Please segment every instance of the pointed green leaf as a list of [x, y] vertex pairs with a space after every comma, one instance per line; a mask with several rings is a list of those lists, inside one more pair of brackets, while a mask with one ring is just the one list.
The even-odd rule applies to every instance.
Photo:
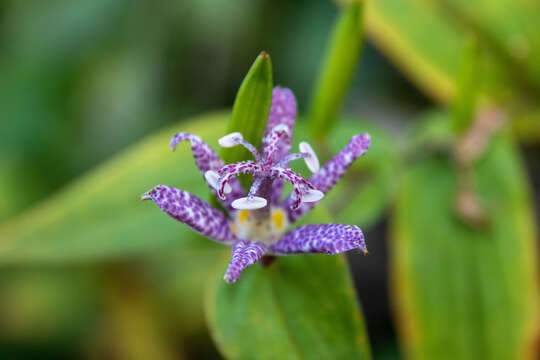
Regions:
[[538, 355], [536, 344], [539, 329], [536, 233], [530, 191], [519, 154], [510, 138], [504, 134], [494, 140], [485, 157], [479, 161], [476, 171], [479, 199], [487, 214], [489, 227], [477, 231], [459, 220], [453, 210], [458, 181], [451, 161], [442, 157], [429, 157], [409, 168], [400, 189], [392, 224], [393, 263], [392, 268], [396, 310], [399, 319], [401, 337], [410, 359], [536, 359]]
[[257, 264], [247, 269], [236, 284], [228, 284], [223, 281], [224, 265], [220, 266], [215, 277], [211, 281], [210, 290], [207, 294], [206, 309], [212, 335], [223, 355], [230, 359], [370, 359], [366, 332], [346, 263], [343, 255], [330, 256], [324, 255], [301, 255], [279, 258], [266, 269]]
[[[272, 66], [270, 56], [265, 52], [261, 52], [252, 65], [241, 85], [236, 96], [230, 121], [226, 133], [241, 132], [245, 140], [249, 142], [258, 148], [260, 145], [268, 117], [272, 100]], [[221, 154], [222, 159], [227, 163], [240, 161], [252, 158], [251, 154], [241, 146], [222, 149]]]
[[340, 109], [350, 84], [359, 60], [363, 36], [363, 28], [362, 24], [363, 10], [362, 2], [356, 0], [343, 9], [338, 19], [326, 50], [326, 54], [319, 75], [311, 101], [311, 105], [309, 115], [310, 129], [315, 139], [323, 139], [334, 125], [338, 117]]

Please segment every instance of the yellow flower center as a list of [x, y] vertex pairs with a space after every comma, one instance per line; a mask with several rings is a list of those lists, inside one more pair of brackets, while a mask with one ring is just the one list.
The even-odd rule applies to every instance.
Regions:
[[248, 210], [241, 210], [237, 212], [233, 223], [230, 224], [231, 231], [240, 239], [252, 241], [257, 241], [269, 244], [276, 242], [282, 235], [288, 224], [286, 213], [280, 208], [272, 208], [269, 219], [261, 221], [251, 214], [252, 211]]

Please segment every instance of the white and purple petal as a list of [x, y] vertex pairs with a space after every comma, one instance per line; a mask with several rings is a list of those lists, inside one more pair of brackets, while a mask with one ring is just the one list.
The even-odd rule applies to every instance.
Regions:
[[283, 236], [280, 240], [269, 247], [270, 251], [278, 255], [296, 254], [305, 253], [318, 253], [331, 255], [336, 254], [354, 249], [359, 249], [365, 253], [367, 251], [363, 234], [361, 230], [357, 226], [338, 224], [323, 224], [321, 225], [305, 225], [292, 230]]
[[[250, 174], [256, 176], [261, 174], [262, 170], [262, 166], [258, 163], [251, 161], [245, 161], [236, 163], [228, 164], [224, 166], [218, 171], [219, 179], [217, 194], [220, 199], [224, 200], [226, 192], [226, 186], [232, 182], [237, 182], [236, 176], [243, 174]], [[233, 200], [245, 196], [237, 196], [237, 194], [233, 194], [228, 198]]]
[[[198, 136], [190, 133], [180, 132], [173, 136], [170, 142], [170, 147], [173, 151], [180, 142], [187, 140], [190, 142], [192, 153], [196, 164], [206, 181], [206, 173], [209, 171], [217, 171], [223, 167], [224, 163], [218, 156], [211, 147]], [[231, 179], [228, 184], [231, 186], [231, 195], [225, 199], [220, 199], [222, 203], [227, 210], [233, 210], [231, 206], [232, 201], [236, 198], [245, 196], [245, 192], [239, 181], [236, 179]], [[217, 190], [210, 184], [208, 184], [213, 194], [217, 196]]]
[[[338, 182], [355, 160], [366, 152], [369, 148], [371, 139], [367, 133], [353, 136], [348, 145], [344, 148], [321, 168], [318, 172], [314, 174], [310, 177], [309, 181], [317, 190], [321, 191], [325, 194], [332, 189], [334, 185]], [[289, 220], [291, 223], [302, 217], [314, 207], [316, 203], [304, 203], [295, 210], [291, 209], [297, 201], [294, 195], [288, 198], [284, 204], [284, 208], [288, 213]]]
[[265, 244], [258, 242], [252, 242], [245, 240], [240, 240], [235, 243], [232, 248], [232, 259], [229, 264], [224, 276], [224, 280], [229, 283], [233, 283], [237, 281], [244, 269], [258, 261], [267, 251], [267, 247]]
[[310, 182], [306, 180], [301, 176], [289, 169], [285, 169], [278, 167], [274, 167], [270, 169], [271, 177], [279, 179], [283, 181], [287, 181], [293, 185], [293, 191], [290, 198], [294, 200], [288, 204], [291, 209], [298, 209], [302, 201], [303, 194], [311, 190], [315, 190], [315, 188]]
[[[269, 149], [268, 148], [271, 141], [271, 135], [276, 126], [285, 125], [288, 130], [288, 134], [281, 139], [277, 151], [274, 152], [273, 159], [282, 159], [290, 153], [293, 131], [297, 110], [297, 106], [295, 97], [292, 91], [287, 88], [275, 87], [273, 90], [272, 103], [265, 132], [262, 140], [263, 158], [266, 158]], [[279, 179], [274, 180], [271, 196], [271, 203], [275, 205], [280, 202], [283, 188], [283, 181]]]
[[231, 231], [229, 221], [223, 213], [199, 198], [187, 192], [171, 187], [164, 185], [158, 185], [141, 196], [141, 199], [154, 201], [159, 208], [173, 218], [189, 226], [199, 233], [211, 239], [221, 243], [231, 244], [237, 240], [235, 236]]

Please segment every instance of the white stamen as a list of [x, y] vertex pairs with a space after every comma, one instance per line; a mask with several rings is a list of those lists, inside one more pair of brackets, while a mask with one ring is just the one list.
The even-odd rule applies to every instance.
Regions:
[[273, 129], [274, 132], [284, 132], [288, 135], [290, 134], [288, 125], [282, 124], [278, 124], [280, 125], [276, 125]]
[[302, 202], [315, 202], [320, 200], [324, 197], [324, 193], [318, 190], [312, 189], [311, 189], [306, 192], [302, 194]]
[[[210, 186], [216, 190], [219, 190], [219, 174], [215, 171], [210, 170], [206, 172], [205, 172], [204, 176], [207, 182]], [[227, 194], [231, 192], [232, 190], [231, 186], [227, 183], [224, 188], [224, 192]]]
[[238, 143], [236, 140], [240, 139], [244, 139], [241, 133], [237, 132], [234, 132], [224, 136], [218, 140], [219, 145], [222, 147], [229, 148], [238, 145]]
[[312, 173], [319, 171], [320, 167], [319, 161], [314, 151], [310, 145], [306, 142], [302, 142], [299, 144], [299, 148], [300, 152], [309, 154], [311, 156], [304, 158], [305, 163]]
[[267, 204], [267, 200], [261, 197], [253, 196], [255, 197], [245, 197], [234, 200], [231, 204], [232, 207], [239, 210], [253, 210], [262, 208], [266, 206]]

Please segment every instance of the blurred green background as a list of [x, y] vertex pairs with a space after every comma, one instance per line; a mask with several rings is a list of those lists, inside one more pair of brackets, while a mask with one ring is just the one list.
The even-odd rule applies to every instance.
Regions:
[[[291, 88], [297, 96], [300, 113], [307, 113], [312, 91], [339, 7], [329, 0], [238, 0], [234, 1], [202, 0], [183, 1], [115, 0], [76, 1], [72, 0], [29, 1], [0, 0], [0, 117], [0, 191], [0, 221], [9, 224], [41, 201], [59, 193], [63, 187], [160, 128], [182, 130], [182, 122], [201, 114], [230, 109], [239, 86], [253, 59], [263, 49], [272, 55], [275, 84]], [[191, 259], [179, 252], [157, 249], [146, 255], [136, 254], [126, 259], [115, 257], [97, 263], [84, 261], [58, 265], [4, 261], [0, 266], [0, 359], [145, 359], [153, 358], [220, 359], [207, 330], [199, 303], [207, 276], [197, 269], [214, 266], [219, 251], [209, 245], [206, 255]], [[367, 23], [369, 37], [365, 40], [358, 68], [344, 103], [343, 112], [361, 131], [366, 118], [386, 137], [393, 154], [409, 149], [406, 138], [424, 114], [453, 101], [447, 82], [436, 76], [426, 80], [433, 72], [423, 61], [413, 65], [396, 52], [403, 47], [397, 41], [393, 48], [383, 35], [386, 23], [373, 15]], [[389, 203], [381, 200], [380, 210], [366, 216], [365, 230], [370, 256], [348, 256], [366, 321], [374, 359], [402, 359], [404, 352], [398, 342], [390, 305], [387, 232]], [[521, 133], [538, 134], [538, 80], [540, 61], [533, 61], [540, 32], [521, 17], [475, 19], [464, 12], [451, 13], [461, 2], [441, 1], [449, 17], [462, 19], [466, 29], [480, 29], [498, 50], [496, 29], [521, 28], [536, 41], [528, 45], [526, 37], [512, 37], [513, 52], [531, 52], [531, 73], [506, 76], [498, 84], [507, 84], [507, 76], [523, 84], [493, 97], [531, 116]], [[528, 178], [535, 189], [530, 200], [537, 208], [540, 201], [540, 152], [539, 137], [520, 137]], [[425, 26], [418, 42], [447, 44], [438, 32]], [[450, 63], [447, 68], [456, 69], [461, 53], [440, 54], [438, 46], [427, 48]], [[391, 168], [375, 180], [393, 190], [398, 181]], [[423, 20], [401, 8], [404, 23]], [[383, 154], [376, 158], [395, 166], [396, 160]], [[355, 222], [355, 206], [342, 217]], [[507, 100], [518, 95], [518, 88], [528, 95], [515, 102]], [[126, 207], [138, 207], [137, 193]], [[340, 131], [344, 140], [351, 133], [343, 127]], [[487, 2], [477, 2], [480, 9], [488, 9]], [[457, 35], [465, 37], [467, 31], [459, 30]], [[535, 11], [528, 16], [539, 21]], [[179, 177], [175, 184], [185, 187]]]

